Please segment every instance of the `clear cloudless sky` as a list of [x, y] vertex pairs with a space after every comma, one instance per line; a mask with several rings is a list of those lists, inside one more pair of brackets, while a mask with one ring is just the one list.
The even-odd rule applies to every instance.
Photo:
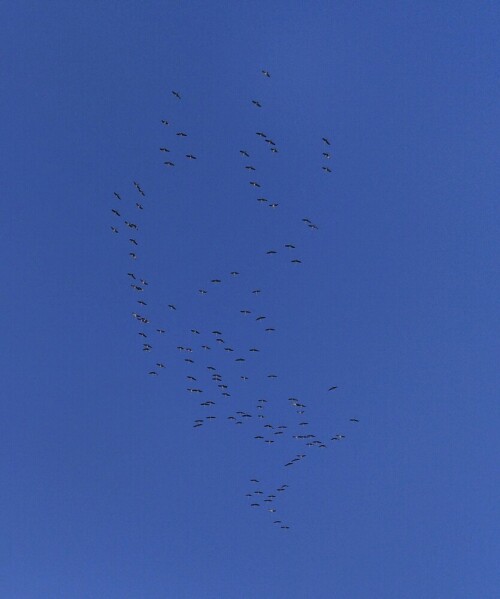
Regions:
[[[298, 599], [493, 599], [499, 596], [498, 255], [500, 8], [496, 1], [233, 1], [19, 1], [2, 4], [1, 79], [2, 399], [0, 403], [0, 597], [7, 599]], [[276, 459], [281, 450], [254, 442], [249, 428], [232, 426], [223, 418], [193, 430], [199, 398], [186, 397], [186, 368], [171, 346], [199, 342], [181, 331], [212, 330], [220, 318], [231, 344], [244, 344], [250, 335], [238, 316], [246, 298], [276, 326], [276, 336], [256, 339], [264, 347], [256, 373], [277, 372], [277, 382], [250, 380], [244, 398], [274, 397], [277, 414], [286, 410], [286, 396], [297, 396], [307, 404], [311, 427], [347, 436], [285, 472]], [[152, 357], [143, 352], [132, 313], [136, 297], [130, 288], [127, 232], [112, 235], [114, 191], [121, 193], [126, 214], [140, 220], [140, 257], [133, 267], [149, 280], [148, 296], [155, 319], [166, 327], [162, 376], [148, 377]], [[250, 509], [245, 493], [253, 475], [268, 484], [290, 484], [280, 506], [291, 530], [275, 529], [263, 512]], [[266, 193], [281, 205], [274, 211], [256, 202], [240, 148], [250, 151]], [[259, 128], [276, 139], [280, 153], [272, 155], [254, 134]], [[332, 141], [331, 174], [322, 171], [323, 135]], [[295, 243], [302, 265], [290, 265], [282, 242]], [[224, 280], [204, 298], [195, 293], [215, 276]], [[299, 221], [305, 216], [320, 226], [312, 232]], [[258, 299], [246, 293], [254, 284], [263, 290]], [[199, 156], [196, 162], [183, 159], [184, 148]], [[160, 155], [159, 146], [171, 144], [172, 155]], [[146, 190], [142, 199], [132, 185], [134, 179]], [[175, 137], [176, 127], [189, 132], [186, 140]], [[177, 166], [169, 170], [161, 164], [171, 156]], [[239, 279], [228, 280], [232, 269], [242, 272]], [[144, 212], [131, 211], [143, 199]], [[276, 245], [278, 256], [264, 255]]]

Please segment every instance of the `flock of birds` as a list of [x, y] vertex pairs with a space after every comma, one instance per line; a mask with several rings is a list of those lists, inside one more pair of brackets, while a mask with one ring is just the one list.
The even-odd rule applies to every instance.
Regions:
[[[127, 238], [130, 267], [127, 273], [131, 290], [136, 296], [132, 315], [138, 326], [137, 334], [141, 341], [141, 350], [151, 357], [150, 367], [147, 371], [148, 377], [157, 377], [172, 365], [172, 361], [163, 357], [164, 338], [183, 366], [172, 370], [183, 373], [186, 383], [186, 394], [203, 399], [199, 402], [200, 414], [192, 423], [193, 429], [203, 429], [216, 420], [249, 430], [255, 442], [270, 446], [283, 446], [288, 454], [279, 466], [282, 476], [302, 462], [314, 451], [327, 449], [346, 438], [345, 433], [337, 432], [326, 437], [311, 432], [307, 405], [298, 397], [288, 397], [281, 408], [273, 390], [264, 397], [255, 398], [245, 390], [244, 385], [251, 378], [261, 380], [263, 386], [278, 378], [277, 372], [262, 370], [262, 362], [257, 359], [265, 350], [268, 337], [276, 334], [276, 328], [262, 309], [261, 298], [266, 292], [258, 286], [243, 290], [243, 296], [248, 298], [248, 304], [237, 308], [242, 318], [246, 318], [250, 342], [242, 337], [233, 343], [220, 327], [203, 330], [194, 324], [185, 330], [183, 344], [169, 339], [170, 323], [158, 322], [150, 314], [149, 282], [137, 267], [141, 242], [141, 215], [147, 208], [147, 196], [141, 184], [133, 180], [134, 197], [130, 199], [115, 191], [111, 228], [112, 234]], [[273, 525], [283, 530], [290, 530], [290, 523], [277, 512], [280, 500], [290, 486], [286, 483], [273, 484], [266, 489], [258, 478], [250, 478], [250, 487], [245, 495], [251, 509], [264, 511], [270, 515]], [[184, 147], [183, 139], [189, 137], [185, 131], [179, 130], [170, 135], [168, 146], [162, 145], [159, 149], [163, 155], [168, 154], [170, 158], [162, 163], [166, 169], [175, 168], [178, 158], [193, 161], [199, 158]], [[257, 191], [256, 201], [275, 210], [279, 207], [279, 203], [262, 195], [263, 186], [254, 174], [258, 170], [247, 149], [239, 149], [239, 155], [245, 159], [244, 170], [252, 174], [248, 184]], [[227, 272], [227, 278], [213, 277], [195, 291], [201, 297], [217, 292], [217, 288], [245, 278], [238, 270]], [[261, 152], [267, 150], [274, 155], [280, 153], [277, 143], [263, 131], [256, 131], [256, 135], [262, 142]], [[296, 243], [284, 242], [282, 247], [291, 264], [302, 265], [302, 260], [296, 254]], [[322, 137], [321, 157], [325, 161], [331, 160], [330, 139]], [[318, 225], [304, 216], [301, 221], [311, 232], [319, 229]], [[170, 303], [165, 306], [173, 320], [179, 314], [177, 305]], [[263, 102], [251, 98], [251, 105], [262, 111]], [[182, 94], [172, 90], [173, 102], [182, 102]], [[266, 255], [271, 256], [279, 253], [275, 247], [265, 250]], [[169, 120], [161, 119], [161, 124], [169, 130], [173, 128]], [[326, 174], [333, 171], [324, 162], [320, 167]], [[272, 78], [268, 70], [261, 70], [264, 79]], [[333, 394], [338, 387], [332, 384], [326, 391]], [[349, 420], [352, 426], [360, 421], [352, 416]], [[229, 297], [236, 297], [229, 289]]]

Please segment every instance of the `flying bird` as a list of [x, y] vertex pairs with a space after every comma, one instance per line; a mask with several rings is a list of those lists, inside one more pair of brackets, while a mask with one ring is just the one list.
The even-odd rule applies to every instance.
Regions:
[[252, 100], [252, 104], [253, 104], [257, 107], [261, 108], [262, 106], [259, 101], [256, 100]]
[[331, 145], [329, 140], [327, 138], [323, 137], [322, 140], [326, 143], [324, 144]]
[[181, 99], [181, 97], [179, 93], [179, 92], [176, 91], [172, 91], [172, 94], [179, 99]]
[[263, 69], [262, 71], [261, 69], [261, 73], [266, 77], [270, 78], [270, 74], [269, 71]]

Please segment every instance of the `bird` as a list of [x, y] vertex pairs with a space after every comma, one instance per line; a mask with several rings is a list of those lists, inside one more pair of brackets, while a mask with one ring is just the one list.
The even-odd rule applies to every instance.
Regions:
[[326, 172], [332, 173], [330, 172], [332, 172], [330, 168], [325, 166], [322, 166], [322, 169]]
[[276, 153], [278, 153], [278, 149], [277, 149], [273, 147], [270, 148], [271, 152]]
[[240, 154], [241, 154], [246, 157], [250, 157], [250, 154], [245, 150], [240, 150]]
[[187, 137], [187, 134], [184, 132], [177, 132], [176, 135], [180, 137]]
[[275, 250], [269, 250], [265, 253], [269, 255], [277, 254], [277, 251]]
[[324, 144], [331, 145], [329, 140], [325, 137], [322, 138], [322, 140], [326, 143]]
[[203, 295], [208, 293], [207, 292], [207, 291], [203, 289], [199, 289], [198, 292]]
[[270, 71], [268, 71], [264, 69], [262, 69], [261, 72], [265, 77], [270, 78], [271, 76], [269, 72]]
[[211, 282], [215, 284], [218, 284], [222, 282], [220, 279], [212, 279]]
[[258, 182], [252, 181], [250, 181], [249, 184], [255, 187], [256, 187], [260, 188], [261, 186]]
[[116, 192], [113, 192], [115, 196], [118, 200], [121, 200], [122, 199], [120, 195]]
[[137, 246], [138, 244], [136, 240], [132, 238], [130, 238], [129, 241], [133, 244]]
[[143, 210], [143, 206], [140, 203], [136, 202], [135, 204], [138, 209]]
[[129, 256], [133, 259], [136, 259], [137, 257], [137, 255], [133, 252], [129, 252]]
[[117, 233], [119, 232], [118, 229], [112, 226], [111, 225], [111, 229], [113, 233]]
[[293, 259], [292, 261], [291, 259], [291, 263], [297, 263], [295, 264], [302, 263], [301, 260], [297, 259]]
[[252, 104], [253, 104], [257, 107], [261, 108], [262, 106], [259, 101], [256, 100], [252, 100]]
[[115, 209], [111, 209], [112, 213], [119, 217], [121, 216], [119, 212]]
[[171, 166], [171, 167], [175, 166], [175, 163], [171, 161], [166, 161], [163, 163], [167, 166]]
[[155, 371], [151, 371], [150, 370], [149, 375], [154, 375], [158, 376], [158, 373]]
[[171, 304], [168, 304], [168, 307], [173, 310], [177, 310], [176, 309], [175, 305]]
[[170, 150], [165, 147], [160, 147], [160, 151], [165, 152], [170, 152]]
[[331, 386], [328, 390], [328, 391], [332, 391], [337, 389], [339, 387], [337, 386]]
[[230, 273], [231, 276], [236, 276], [240, 274], [238, 271], [233, 271], [231, 272]]
[[271, 203], [273, 204], [269, 204], [269, 207], [274, 208], [276, 208], [280, 205], [277, 203]]
[[350, 418], [351, 423], [352, 422], [354, 422], [358, 423], [359, 421], [359, 419], [355, 418]]
[[261, 132], [256, 132], [256, 136], [257, 135], [263, 138], [265, 138], [268, 136], [265, 133]]
[[290, 243], [286, 244], [283, 246], [286, 248], [292, 249], [295, 249], [296, 246], [292, 244], [288, 244]]
[[181, 99], [181, 97], [179, 93], [179, 92], [176, 91], [172, 91], [172, 94], [179, 99]]
[[170, 125], [169, 124], [169, 122], [167, 120], [163, 119], [162, 118], [161, 123], [164, 124], [166, 126]]
[[191, 154], [186, 154], [186, 158], [193, 160], [193, 159], [197, 159], [197, 157]]
[[322, 153], [323, 157], [324, 157], [328, 159], [330, 159], [331, 155], [329, 154], [331, 153], [325, 152]]
[[257, 170], [254, 168], [256, 167], [250, 166], [252, 165], [247, 165], [246, 167], [245, 165], [245, 169], [253, 171]]
[[257, 201], [263, 203], [267, 202], [268, 200], [266, 198], [260, 197], [262, 198], [257, 198]]

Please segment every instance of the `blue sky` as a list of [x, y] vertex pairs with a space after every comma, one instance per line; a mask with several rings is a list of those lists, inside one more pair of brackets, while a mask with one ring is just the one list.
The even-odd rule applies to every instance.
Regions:
[[[233, 599], [312, 597], [358, 599], [491, 599], [498, 594], [498, 246], [499, 7], [493, 2], [85, 2], [18, 2], [3, 7], [1, 104], [2, 112], [3, 369], [0, 447], [3, 488], [1, 496], [0, 596], [12, 599], [58, 598]], [[308, 426], [329, 443], [327, 450], [307, 449], [307, 459], [285, 470], [283, 463], [302, 449], [290, 436], [271, 446], [256, 441], [256, 399], [269, 398], [268, 418], [275, 424], [296, 422], [286, 398], [293, 396], [307, 404]], [[203, 378], [204, 400], [214, 397], [200, 343], [216, 344], [210, 331], [220, 327], [236, 356], [217, 347], [209, 357], [231, 384], [232, 400], [217, 399], [216, 420], [194, 430], [193, 421], [208, 414], [186, 389], [186, 374]], [[130, 270], [147, 279], [148, 317], [167, 334], [148, 333], [155, 352], [142, 352], [137, 322], [130, 316], [138, 298], [127, 275]], [[266, 492], [288, 483], [276, 501], [290, 531], [272, 525], [273, 515], [247, 505], [253, 476]], [[138, 225], [138, 261], [130, 262], [127, 228], [110, 212], [113, 207]], [[265, 316], [277, 332], [270, 334], [238, 312], [245, 307]], [[226, 420], [234, 405], [253, 412], [253, 422], [238, 426]], [[259, 204], [248, 180], [257, 180], [278, 209]], [[240, 370], [233, 358], [254, 345], [262, 351]], [[331, 173], [322, 172], [323, 135], [331, 140]], [[177, 345], [194, 347], [195, 365], [185, 363]], [[271, 154], [256, 130], [276, 140], [279, 153]], [[166, 364], [158, 378], [147, 374], [158, 358]], [[300, 219], [309, 218], [320, 227], [311, 231]], [[328, 441], [336, 432], [347, 435], [341, 443]], [[135, 179], [145, 191], [144, 199], [131, 184]]]

